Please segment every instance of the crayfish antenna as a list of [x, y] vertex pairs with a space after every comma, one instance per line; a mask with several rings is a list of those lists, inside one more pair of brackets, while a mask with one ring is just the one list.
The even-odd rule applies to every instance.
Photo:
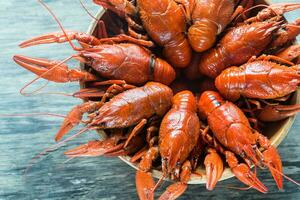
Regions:
[[246, 191], [252, 188], [251, 186], [247, 187], [242, 187], [230, 186], [226, 185], [228, 186], [216, 186], [216, 188], [221, 188], [234, 189], [239, 190]]
[[25, 117], [40, 116], [47, 116], [56, 117], [67, 118], [65, 117], [67, 116], [58, 114], [52, 113], [29, 113], [25, 114], [0, 114], [0, 117]]
[[46, 3], [41, 0], [38, 0], [41, 5], [47, 10], [57, 23], [60, 28], [64, 34], [67, 39], [67, 40], [72, 48], [75, 50], [79, 50], [72, 42], [68, 36], [68, 35], [61, 23], [53, 12], [48, 6]]
[[79, 0], [79, 2], [82, 7], [90, 17], [96, 21], [96, 22], [100, 20], [100, 19], [94, 16], [93, 15], [85, 5], [82, 0]]
[[300, 183], [291, 178], [280, 171], [274, 167], [270, 165], [267, 167], [272, 168], [272, 170], [281, 175], [288, 180], [300, 187]]
[[93, 15], [84, 4], [82, 0], [79, 0], [80, 3], [83, 8], [89, 16], [97, 22], [98, 22], [98, 38], [108, 38], [108, 34], [106, 29], [104, 21], [101, 20], [99, 15], [98, 17], [93, 16]]
[[80, 130], [80, 131], [66, 139], [60, 142], [45, 149], [41, 152], [32, 158], [29, 162], [29, 163], [24, 172], [24, 176], [26, 176], [26, 175], [34, 164], [36, 164], [35, 161], [43, 156], [47, 155], [50, 152], [52, 152], [58, 149], [66, 143], [66, 142], [71, 140], [85, 132], [89, 130], [89, 128], [88, 126], [84, 128]]

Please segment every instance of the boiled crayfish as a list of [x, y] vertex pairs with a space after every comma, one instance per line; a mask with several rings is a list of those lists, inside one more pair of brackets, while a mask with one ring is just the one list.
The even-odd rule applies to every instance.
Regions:
[[[140, 199], [152, 200], [156, 189], [164, 179], [175, 180], [158, 199], [175, 199], [183, 194], [193, 176], [202, 176], [197, 168], [204, 164], [207, 181], [206, 186], [207, 190], [213, 190], [223, 173], [225, 160], [234, 175], [243, 183], [263, 193], [269, 190], [256, 176], [256, 172], [251, 172], [251, 166], [269, 169], [279, 189], [283, 189], [282, 163], [278, 152], [268, 139], [259, 131], [262, 123], [281, 120], [300, 112], [300, 105], [286, 105], [280, 102], [286, 101], [291, 93], [295, 92], [300, 82], [299, 65], [300, 45], [289, 45], [300, 32], [299, 19], [292, 24], [285, 23], [282, 19], [283, 13], [300, 8], [300, 3], [268, 5], [255, 16], [241, 21], [241, 16], [248, 17], [248, 12], [254, 8], [252, 0], [139, 0], [135, 1], [121, 0], [93, 0], [93, 2], [106, 8], [122, 23], [119, 28], [116, 23], [108, 23], [116, 32], [108, 34], [103, 20], [98, 22], [98, 37], [74, 31], [66, 31], [50, 9], [41, 1], [59, 25], [62, 32], [48, 34], [31, 39], [19, 44], [22, 48], [40, 44], [68, 42], [76, 53], [63, 61], [54, 61], [17, 55], [13, 58], [15, 62], [42, 78], [56, 82], [80, 81], [85, 87], [72, 96], [85, 99], [84, 103], [76, 106], [69, 112], [54, 139], [58, 142], [75, 126], [82, 122], [85, 126], [81, 131], [59, 143], [61, 144], [88, 130], [104, 131], [107, 137], [103, 140], [94, 140], [65, 152], [68, 157], [101, 156], [131, 156], [130, 162], [135, 163], [138, 169], [136, 173], [136, 188]], [[85, 70], [70, 69], [66, 63], [71, 57], [85, 64]], [[153, 169], [162, 171], [161, 179], [155, 184], [151, 173]], [[80, 47], [74, 45], [72, 40], [78, 40]]]

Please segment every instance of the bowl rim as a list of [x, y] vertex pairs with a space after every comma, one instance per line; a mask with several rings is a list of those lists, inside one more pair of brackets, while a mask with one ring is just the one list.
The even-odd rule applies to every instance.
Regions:
[[[284, 139], [288, 134], [295, 120], [296, 116], [297, 115], [295, 115], [284, 120], [283, 124], [277, 132], [277, 133], [273, 135], [270, 139], [272, 145], [276, 147], [280, 146], [279, 145]], [[188, 184], [205, 184], [207, 179], [205, 172], [203, 169], [198, 169], [195, 171], [203, 175], [202, 176], [194, 174], [192, 174], [191, 178]], [[223, 172], [222, 176], [219, 180], [219, 182], [234, 177], [234, 175], [231, 171], [230, 168], [226, 167]], [[128, 156], [119, 156], [120, 161], [121, 160], [133, 168], [137, 170], [138, 170], [138, 164], [130, 162], [130, 157]], [[91, 35], [94, 31], [97, 25], [97, 20], [93, 19], [89, 26], [87, 31], [86, 33]], [[300, 89], [296, 89], [298, 90], [293, 93], [292, 101], [296, 103], [294, 104], [300, 103]], [[153, 169], [151, 172], [153, 177], [159, 179], [162, 177], [162, 172], [158, 170]], [[101, 7], [100, 8], [97, 12], [95, 18], [99, 20], [106, 11], [106, 10]], [[106, 137], [105, 133], [103, 131], [99, 132], [100, 137], [102, 139]], [[80, 88], [84, 88], [84, 83], [80, 82]], [[84, 65], [85, 64], [81, 63], [80, 64], [81, 69], [84, 69]], [[267, 4], [271, 4], [270, 0], [264, 0]], [[172, 181], [171, 180], [167, 178], [164, 180], [170, 181]]]

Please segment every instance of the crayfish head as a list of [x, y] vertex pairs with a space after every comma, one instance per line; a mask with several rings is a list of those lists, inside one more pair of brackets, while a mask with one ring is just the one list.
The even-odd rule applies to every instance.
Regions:
[[187, 144], [187, 140], [185, 137], [181, 137], [180, 131], [176, 132], [178, 133], [169, 134], [162, 140], [160, 142], [159, 146], [160, 152], [162, 159], [163, 173], [169, 175], [173, 175], [178, 178], [181, 165], [186, 159], [189, 155], [190, 151], [185, 144]]

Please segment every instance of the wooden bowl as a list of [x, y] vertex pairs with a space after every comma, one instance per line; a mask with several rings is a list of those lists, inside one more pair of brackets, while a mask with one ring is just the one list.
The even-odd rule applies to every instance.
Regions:
[[[276, 147], [280, 144], [287, 135], [295, 119], [295, 115], [279, 122], [273, 123], [268, 124], [268, 127], [264, 130], [263, 134], [267, 136], [270, 140], [272, 144]], [[205, 173], [205, 169], [202, 167], [198, 167], [197, 171], [204, 175], [201, 177], [193, 175], [192, 176], [188, 184], [205, 184], [207, 179]], [[111, 12], [100, 8], [96, 16], [97, 19], [101, 19], [105, 22], [112, 19], [117, 19], [117, 17]], [[96, 36], [98, 36], [98, 23], [94, 20], [93, 20], [87, 32], [89, 34]], [[220, 180], [220, 181], [228, 179], [234, 176], [230, 169], [231, 168], [226, 167]], [[130, 156], [120, 156], [119, 158], [126, 163], [132, 167], [138, 170], [138, 164], [130, 162]], [[290, 100], [290, 104], [295, 104], [300, 103], [299, 91], [296, 91], [292, 96]], [[157, 170], [152, 170], [153, 177], [158, 178], [158, 179], [162, 176], [162, 172]], [[99, 132], [100, 137], [105, 138], [106, 136], [104, 130]], [[267, 1], [257, 1], [256, 4], [271, 4]], [[112, 35], [113, 30], [110, 30], [110, 25], [106, 26], [106, 27], [111, 35]], [[87, 69], [88, 67], [81, 63], [81, 69]], [[81, 88], [85, 88], [85, 85], [83, 83], [79, 83]], [[116, 25], [122, 26], [121, 22], [117, 20]]]

